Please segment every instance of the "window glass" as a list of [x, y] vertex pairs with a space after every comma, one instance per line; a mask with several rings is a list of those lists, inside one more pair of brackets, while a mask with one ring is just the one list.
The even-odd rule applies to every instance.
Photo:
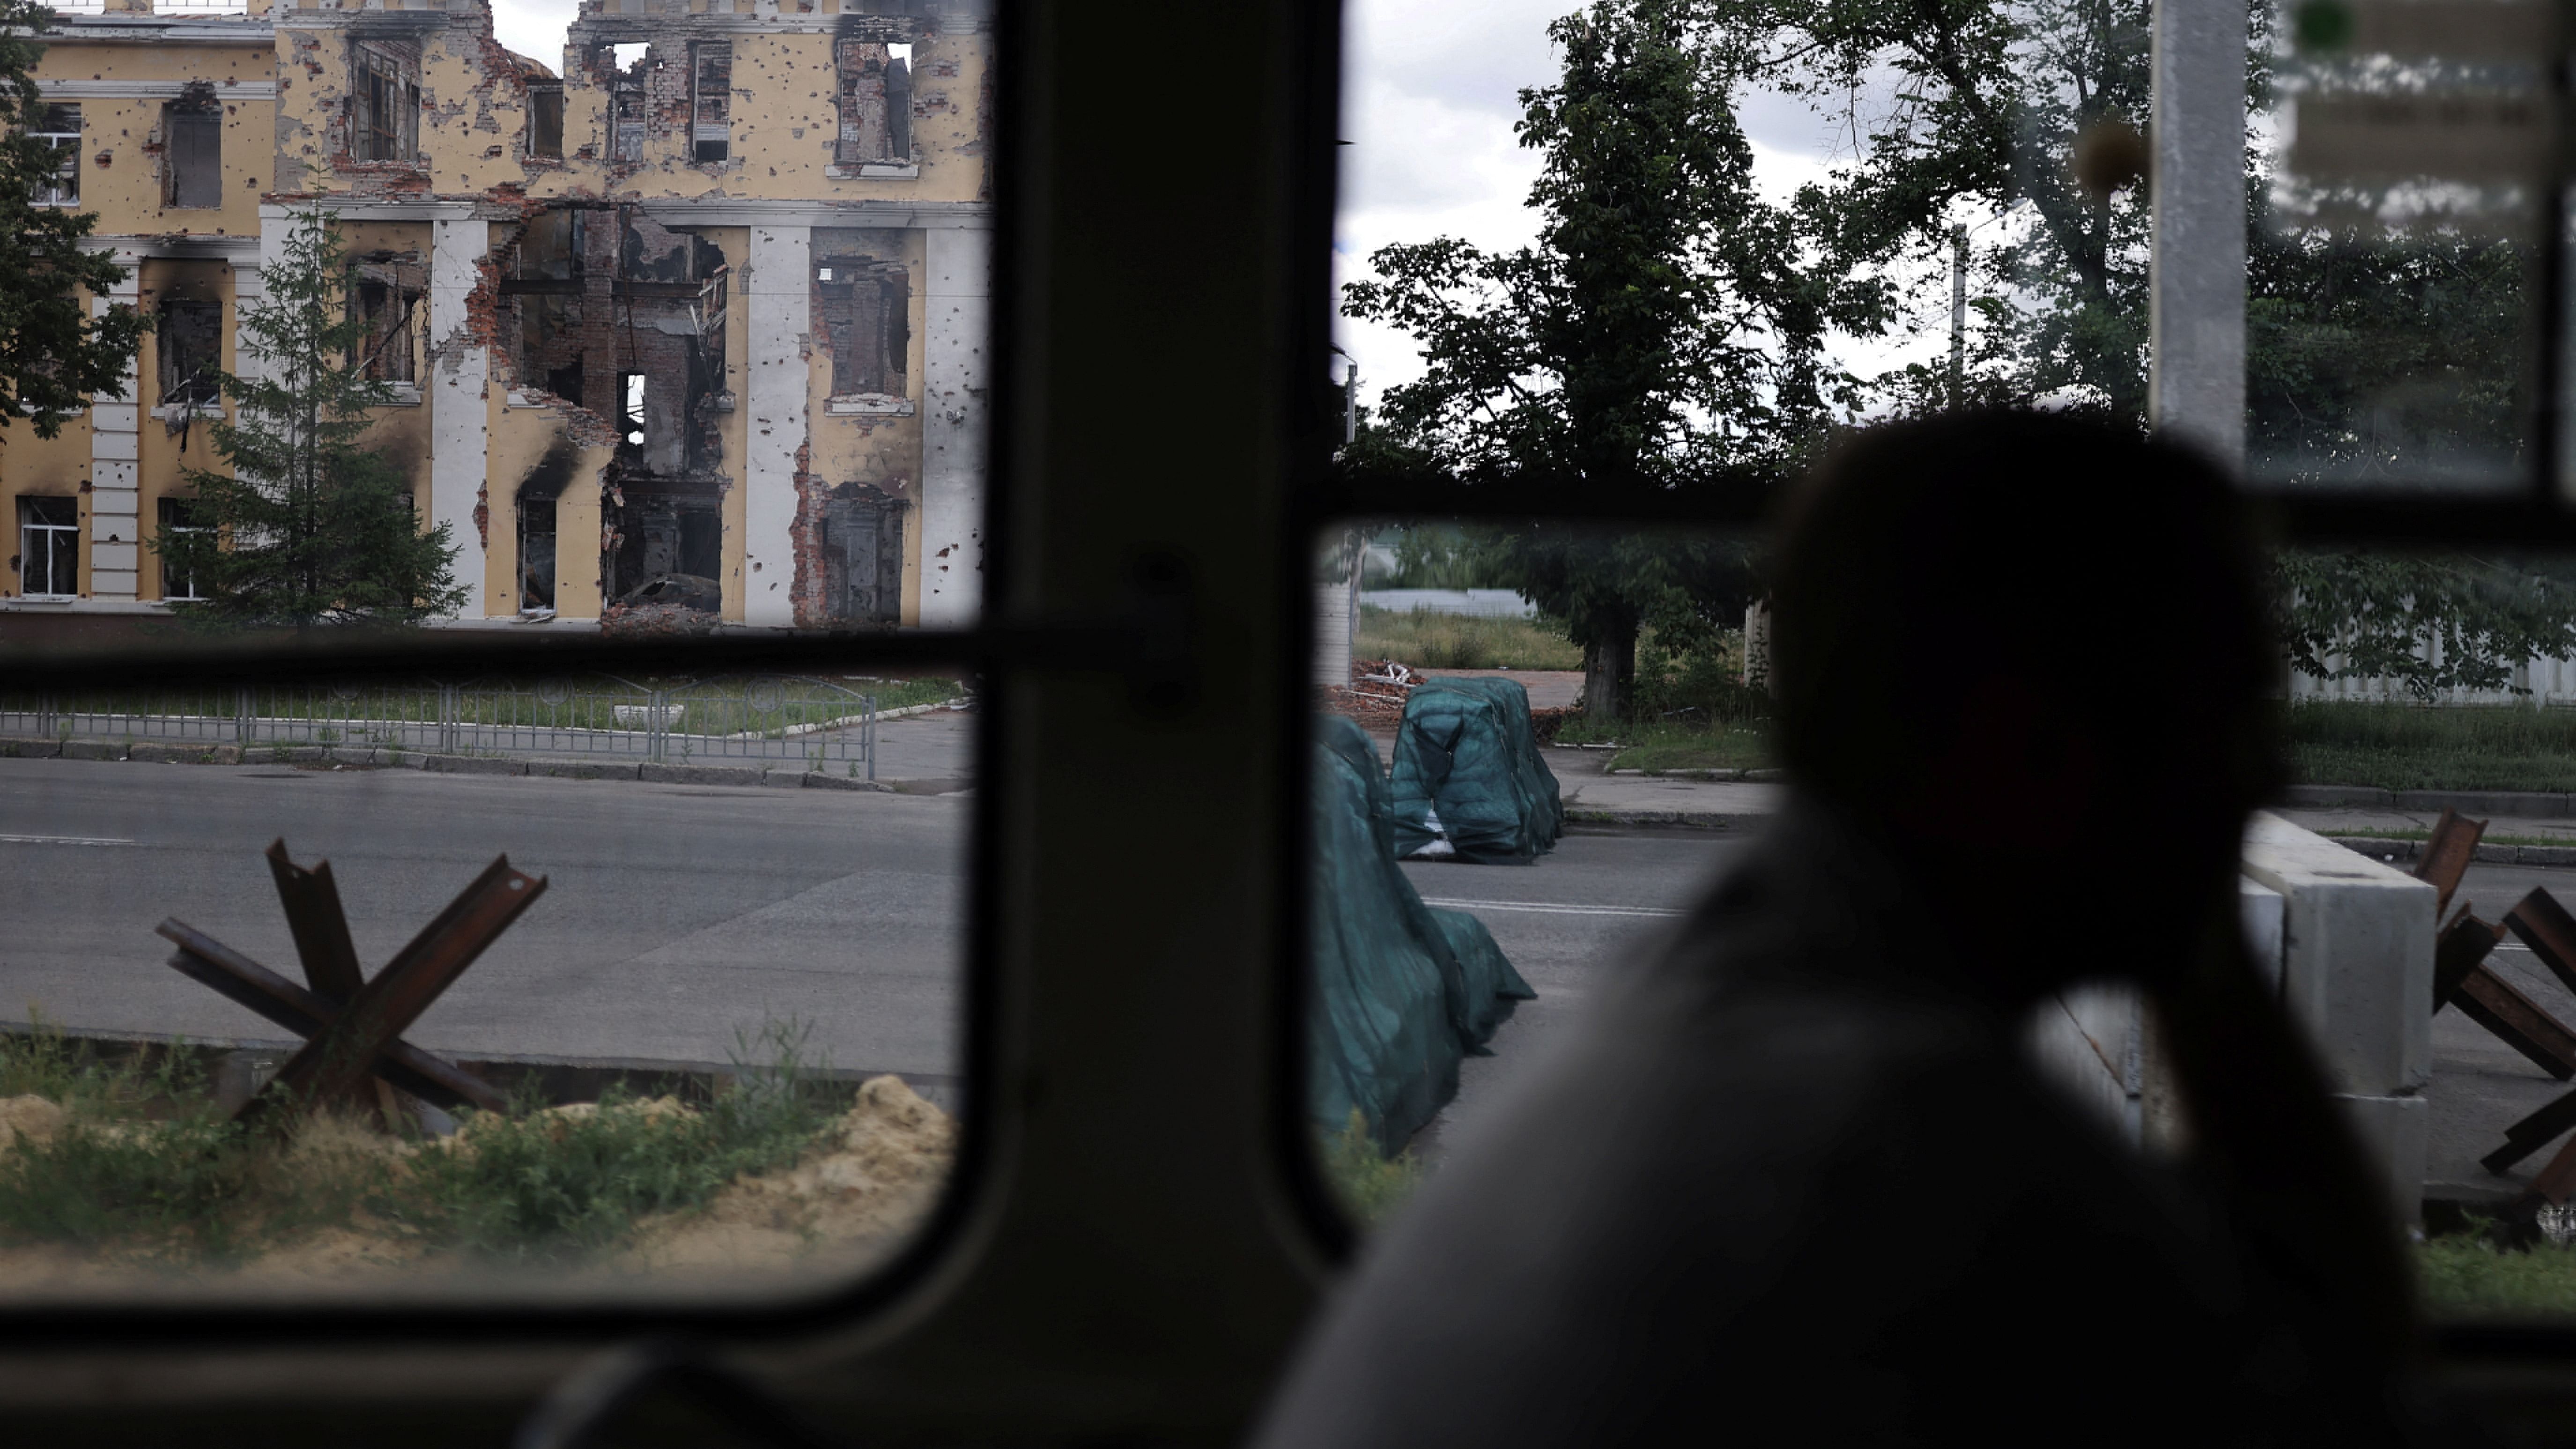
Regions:
[[60, 159], [55, 181], [41, 188], [33, 200], [40, 205], [78, 205], [80, 201], [80, 183], [81, 108], [75, 104], [54, 104], [46, 108], [40, 127], [31, 134], [58, 153]]
[[[1337, 529], [1316, 547], [1318, 717], [1312, 749], [1308, 1113], [1331, 1182], [1363, 1221], [1390, 1211], [1583, 1013], [1592, 996], [1616, 988], [1723, 869], [1746, 856], [1780, 798], [1762, 679], [1763, 618], [1751, 539], [1712, 535], [1606, 534], [1523, 525], [1378, 520]], [[1616, 712], [1587, 710], [1587, 680], [1621, 680], [1628, 703]]]
[[2556, 18], [2547, 6], [2494, 2], [2459, 9], [2460, 24], [2434, 23], [2425, 7], [2364, 0], [2304, 0], [2274, 16], [2258, 9], [2249, 128], [2263, 143], [2253, 148], [2247, 303], [2248, 476], [2267, 485], [2424, 486], [2484, 492], [2526, 486], [2532, 467], [2542, 254], [2555, 108], [2546, 80]]
[[[972, 630], [981, 617], [995, 149], [987, 6], [908, 14], [755, 14], [749, 3], [547, 1], [472, 12], [361, 9], [280, 13], [191, 9], [186, 48], [91, 43], [132, 16], [66, 12], [30, 80], [59, 103], [34, 128], [64, 161], [53, 192], [123, 270], [78, 299], [76, 320], [126, 350], [82, 374], [83, 404], [52, 434], [12, 421], [0, 450], [0, 502], [14, 525], [0, 596], [0, 649], [103, 673], [10, 679], [0, 698], [0, 848], [24, 889], [0, 981], [0, 1302], [101, 1292], [265, 1294], [824, 1292], [906, 1243], [948, 1181], [966, 1103], [962, 1025], [979, 644], [887, 667], [864, 634]], [[866, 172], [841, 166], [843, 42], [873, 45]], [[365, 1041], [332, 1037], [349, 1001], [402, 1018]], [[415, 647], [439, 663], [386, 672], [383, 658]], [[226, 158], [232, 129], [280, 142]], [[291, 676], [257, 661], [292, 647]]]

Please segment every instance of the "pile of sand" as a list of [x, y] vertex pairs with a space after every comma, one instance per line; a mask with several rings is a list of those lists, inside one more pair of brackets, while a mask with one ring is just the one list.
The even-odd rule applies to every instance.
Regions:
[[955, 1121], [890, 1074], [870, 1079], [860, 1088], [856, 1102], [822, 1144], [791, 1168], [732, 1182], [702, 1211], [668, 1216], [643, 1227], [626, 1266], [647, 1271], [757, 1270], [782, 1268], [821, 1252], [841, 1258], [888, 1249], [923, 1218], [946, 1176], [954, 1153]]

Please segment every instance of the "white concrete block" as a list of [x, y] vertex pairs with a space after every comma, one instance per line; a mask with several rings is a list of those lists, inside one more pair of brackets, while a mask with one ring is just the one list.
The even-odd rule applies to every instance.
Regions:
[[797, 570], [791, 532], [800, 503], [795, 488], [796, 458], [808, 440], [808, 369], [801, 352], [811, 324], [811, 231], [805, 227], [751, 226], [745, 283], [748, 326], [746, 408], [744, 596], [746, 624], [791, 626]]
[[118, 461], [134, 461], [139, 459], [139, 433], [131, 432], [95, 431], [91, 434], [93, 460]]
[[2239, 876], [2240, 919], [2244, 928], [2248, 952], [2258, 972], [2277, 995], [2282, 981], [2285, 934], [2286, 900], [2280, 893], [2248, 877]]
[[138, 575], [133, 569], [110, 570], [93, 568], [89, 592], [92, 598], [103, 601], [117, 602], [132, 601], [137, 597]]
[[2420, 1096], [2368, 1096], [2337, 1093], [2337, 1102], [2343, 1107], [2366, 1155], [2383, 1173], [2390, 1186], [2392, 1207], [2400, 1223], [2414, 1224], [2419, 1219], [2429, 1156], [2429, 1100]]
[[2096, 984], [2053, 995], [2039, 1004], [2025, 1030], [2025, 1045], [2042, 1076], [2053, 1083], [2107, 1131], [2135, 1146], [2140, 1140], [2140, 1000], [2134, 989]]
[[131, 491], [138, 487], [139, 468], [137, 462], [130, 460], [94, 459], [92, 466], [92, 482], [94, 491], [103, 492], [114, 490]]
[[139, 403], [128, 402], [122, 403], [102, 402], [93, 404], [91, 410], [91, 427], [97, 431], [135, 432], [139, 429], [141, 407]]
[[2434, 888], [2267, 813], [2256, 814], [2246, 836], [2243, 873], [2285, 897], [2282, 999], [2291, 1016], [2307, 1029], [2337, 1090], [2363, 1097], [2410, 1096], [2428, 1084], [2432, 1068], [2430, 999], [2432, 983]]
[[89, 548], [93, 569], [103, 575], [112, 569], [130, 574], [138, 570], [140, 565], [139, 546], [133, 542], [114, 543], [94, 541]]

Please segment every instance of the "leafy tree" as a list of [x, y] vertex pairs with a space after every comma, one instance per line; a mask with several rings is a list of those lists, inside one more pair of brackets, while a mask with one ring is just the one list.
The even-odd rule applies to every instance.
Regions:
[[[1682, 488], [1724, 477], [1776, 474], [1815, 445], [1836, 405], [1855, 401], [1852, 379], [1831, 366], [1822, 345], [1830, 327], [1875, 324], [1885, 292], [1874, 280], [1823, 286], [1806, 265], [1797, 217], [1762, 200], [1752, 178], [1752, 153], [1728, 104], [1730, 79], [1696, 39], [1690, 0], [1601, 0], [1549, 27], [1564, 60], [1558, 84], [1524, 91], [1520, 140], [1547, 158], [1530, 199], [1544, 219], [1536, 246], [1492, 255], [1454, 237], [1384, 248], [1370, 259], [1380, 276], [1345, 287], [1345, 312], [1396, 326], [1422, 341], [1426, 375], [1384, 396], [1385, 436], [1346, 449], [1345, 465], [1363, 473], [1415, 473], [1597, 490]], [[1554, 530], [1505, 530], [1498, 539], [1504, 573], [1585, 648], [1587, 710], [1608, 717], [1626, 713], [1640, 630], [1650, 617], [1692, 613], [1691, 585], [1727, 568], [1716, 545], [1675, 546], [1650, 538], [1576, 538]]]
[[0, 429], [15, 415], [26, 416], [39, 438], [55, 437], [66, 420], [86, 411], [92, 394], [116, 395], [142, 340], [145, 320], [131, 306], [119, 303], [92, 317], [86, 293], [103, 295], [129, 274], [109, 254], [87, 250], [80, 243], [95, 230], [97, 214], [39, 202], [57, 176], [63, 154], [31, 133], [46, 130], [52, 108], [43, 98], [32, 71], [46, 47], [34, 37], [49, 28], [55, 12], [26, 0], [0, 0]]
[[389, 387], [364, 375], [366, 324], [348, 304], [354, 278], [333, 212], [299, 213], [276, 263], [265, 274], [266, 298], [240, 307], [240, 346], [261, 361], [254, 375], [217, 374], [223, 394], [237, 405], [235, 418], [212, 427], [213, 445], [232, 472], [190, 469], [198, 505], [187, 529], [164, 525], [152, 540], [155, 552], [193, 577], [205, 600], [173, 606], [184, 618], [223, 628], [412, 623], [461, 608], [471, 592], [449, 576], [457, 550], [444, 523], [424, 532], [417, 526], [411, 484], [392, 460], [360, 441], [372, 423], [367, 410], [392, 401]]

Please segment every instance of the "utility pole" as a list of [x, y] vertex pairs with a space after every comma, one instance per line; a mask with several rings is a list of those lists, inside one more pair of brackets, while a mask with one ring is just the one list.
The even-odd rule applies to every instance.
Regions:
[[1949, 407], [1958, 407], [1964, 398], [1964, 332], [1966, 308], [1966, 275], [1968, 251], [1968, 228], [1962, 223], [1953, 225], [1951, 232], [1951, 316], [1949, 342]]
[[2243, 186], [2248, 12], [2242, 0], [2155, 0], [2152, 19], [2150, 331], [2150, 423], [2157, 431], [2201, 448], [2232, 474], [2242, 467], [2244, 450], [2246, 213]]

